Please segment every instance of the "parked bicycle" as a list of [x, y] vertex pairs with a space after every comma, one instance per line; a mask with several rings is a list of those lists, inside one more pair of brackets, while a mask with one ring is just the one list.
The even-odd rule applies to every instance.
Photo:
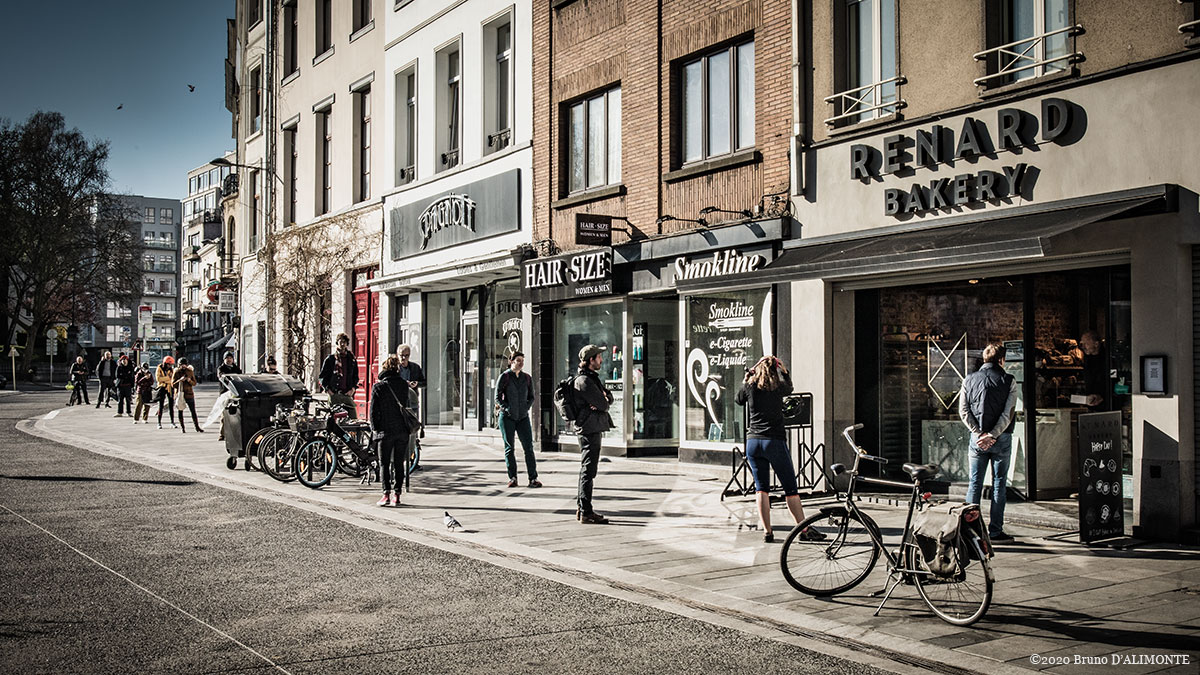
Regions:
[[[973, 510], [975, 520], [961, 528], [958, 544], [959, 560], [953, 572], [933, 572], [913, 532], [914, 514], [930, 508], [930, 494], [921, 490], [922, 482], [938, 475], [940, 469], [935, 465], [904, 464], [903, 469], [912, 479], [911, 483], [860, 476], [859, 465], [864, 460], [886, 465], [887, 458], [870, 455], [854, 442], [850, 432], [863, 428], [862, 423], [844, 429], [843, 435], [855, 451], [855, 460], [849, 472], [841, 463], [829, 467], [835, 475], [849, 473], [849, 485], [837, 504], [824, 507], [793, 529], [781, 550], [781, 568], [787, 582], [801, 592], [818, 597], [828, 597], [849, 591], [868, 577], [882, 553], [887, 562], [888, 577], [883, 589], [870, 597], [884, 596], [875, 612], [876, 616], [900, 583], [915, 585], [921, 597], [935, 615], [951, 624], [963, 626], [976, 622], [987, 612], [992, 599], [994, 579], [989, 560], [994, 552], [983, 528], [978, 526], [978, 507]], [[855, 501], [855, 486], [860, 482], [912, 489], [901, 542], [894, 551], [887, 549], [875, 520], [859, 509]], [[797, 535], [807, 528], [814, 528], [826, 536], [822, 541], [805, 540]]]

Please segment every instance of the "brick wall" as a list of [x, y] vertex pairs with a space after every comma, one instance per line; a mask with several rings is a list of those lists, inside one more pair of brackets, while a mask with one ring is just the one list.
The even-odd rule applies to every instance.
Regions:
[[[693, 223], [668, 222], [658, 227], [656, 219], [665, 214], [694, 219], [706, 205], [733, 210], [752, 209], [762, 195], [788, 189], [791, 100], [790, 49], [790, 5], [779, 0], [719, 0], [703, 3], [681, 0], [579, 0], [555, 10], [547, 0], [534, 3], [533, 74], [535, 91], [551, 93], [536, 98], [534, 106], [534, 239], [553, 238], [562, 250], [574, 248], [574, 214], [581, 212], [622, 216], [631, 220], [631, 234], [638, 238], [695, 228]], [[673, 158], [676, 148], [678, 69], [680, 61], [732, 40], [752, 36], [755, 42], [755, 147], [762, 159], [750, 164], [714, 170], [664, 184], [662, 175], [679, 167]], [[553, 205], [565, 196], [566, 157], [564, 142], [566, 103], [619, 83], [622, 90], [622, 193], [570, 206]], [[628, 240], [629, 234], [615, 232], [614, 243]]]

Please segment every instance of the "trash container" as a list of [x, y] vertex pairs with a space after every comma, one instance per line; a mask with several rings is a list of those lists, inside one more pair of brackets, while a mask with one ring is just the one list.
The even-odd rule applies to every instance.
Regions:
[[238, 457], [245, 457], [245, 447], [253, 435], [262, 428], [268, 426], [278, 404], [291, 405], [298, 399], [309, 393], [301, 380], [292, 376], [276, 374], [228, 374], [220, 376], [220, 381], [229, 389], [232, 395], [223, 412], [223, 418], [226, 449], [229, 454], [227, 465], [230, 469], [236, 468]]

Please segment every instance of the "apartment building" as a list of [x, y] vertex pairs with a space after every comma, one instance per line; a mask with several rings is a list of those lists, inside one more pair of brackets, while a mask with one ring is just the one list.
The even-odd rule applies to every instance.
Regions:
[[[470, 0], [450, 5], [428, 0], [386, 6], [385, 62], [373, 90], [381, 93], [382, 134], [377, 136], [385, 169], [375, 178], [383, 200], [383, 239], [379, 250], [380, 270], [355, 292], [357, 315], [378, 321], [378, 349], [387, 353], [406, 343], [428, 378], [420, 403], [425, 423], [439, 431], [494, 435], [494, 383], [515, 351], [529, 351], [529, 313], [520, 303], [520, 265], [532, 250], [534, 215], [532, 145], [534, 129], [532, 65], [533, 11], [530, 3], [507, 0]], [[354, 322], [357, 337], [365, 324]]]
[[1197, 160], [1200, 134], [1190, 120], [1200, 100], [1196, 3], [1068, 2], [1061, 0], [990, 0], [980, 3], [877, 0], [813, 3], [796, 21], [795, 216], [798, 225], [777, 259], [750, 272], [685, 283], [690, 293], [735, 287], [788, 289], [775, 308], [791, 344], [775, 343], [790, 356], [797, 388], [812, 393], [817, 442], [826, 445], [825, 463], [849, 456], [839, 430], [863, 422], [857, 441], [891, 460], [889, 474], [906, 462], [939, 464], [948, 490], [963, 490], [969, 471], [966, 430], [957, 419], [958, 390], [989, 342], [1007, 346], [1007, 368], [1020, 384], [1007, 490], [1011, 499], [1077, 501], [1084, 537], [1131, 535], [1165, 539], [1196, 538], [1197, 491], [1195, 276], [1200, 267]]
[[534, 132], [534, 226], [538, 257], [524, 263], [521, 293], [534, 319], [530, 349], [543, 394], [538, 419], [544, 449], [573, 447], [573, 433], [554, 412], [547, 396], [556, 381], [576, 368], [579, 348], [593, 342], [607, 351], [601, 374], [616, 398], [611, 411], [616, 427], [604, 436], [605, 453], [677, 455], [681, 461], [729, 463], [733, 447], [743, 442], [742, 412], [732, 401], [745, 366], [777, 347], [774, 310], [782, 301], [778, 289], [716, 289], [686, 296], [677, 289], [682, 280], [756, 268], [775, 258], [792, 225], [788, 213], [792, 103], [790, 58], [792, 41], [791, 2], [726, 0], [704, 4], [669, 1], [637, 4], [613, 0], [534, 2], [533, 70], [535, 91]]
[[[209, 162], [188, 172], [188, 195], [183, 204], [183, 235], [181, 253], [181, 321], [179, 339], [179, 352], [188, 358], [201, 379], [212, 379], [232, 332], [232, 312], [219, 312], [219, 292], [224, 290], [220, 277], [222, 238], [224, 226], [224, 186], [233, 173], [233, 167]], [[221, 158], [226, 162], [235, 162], [235, 153], [229, 151]]]

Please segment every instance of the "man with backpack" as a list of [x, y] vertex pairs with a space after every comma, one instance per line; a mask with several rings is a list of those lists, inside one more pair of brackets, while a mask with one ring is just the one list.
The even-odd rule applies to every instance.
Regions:
[[581, 451], [581, 465], [577, 501], [578, 505], [577, 518], [583, 524], [606, 524], [609, 520], [592, 509], [593, 482], [597, 473], [601, 450], [601, 435], [614, 426], [608, 411], [614, 397], [604, 386], [598, 375], [605, 350], [595, 344], [588, 344], [579, 351], [579, 371], [574, 375], [569, 391], [561, 386], [555, 395], [556, 404], [568, 410], [568, 419], [573, 420]]
[[514, 435], [518, 436], [524, 451], [526, 469], [529, 477], [529, 488], [543, 487], [538, 478], [535, 456], [532, 445], [532, 432], [529, 414], [534, 398], [532, 377], [523, 371], [525, 355], [517, 350], [510, 358], [510, 368], [499, 376], [496, 387], [495, 398], [499, 412], [497, 421], [505, 446], [504, 458], [509, 479], [508, 488], [518, 487], [518, 468], [515, 456]]

